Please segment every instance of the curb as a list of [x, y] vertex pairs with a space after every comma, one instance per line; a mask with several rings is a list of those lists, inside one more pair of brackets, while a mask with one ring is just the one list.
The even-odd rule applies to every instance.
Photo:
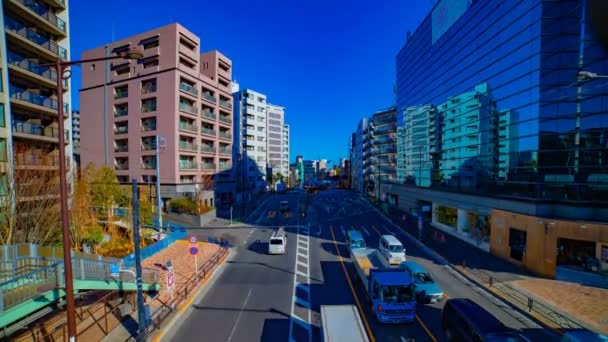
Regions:
[[[446, 267], [460, 275], [478, 287], [502, 302], [525, 317], [542, 327], [550, 330], [561, 336], [565, 333], [557, 328], [552, 327], [541, 318], [522, 309], [518, 306], [507, 299], [496, 290], [487, 286], [481, 282], [475, 279], [464, 271], [456, 268], [434, 250], [420, 242], [420, 241], [416, 239], [408, 232], [404, 230], [393, 222], [390, 218], [367, 200], [366, 198], [365, 201], [371, 206], [396, 229], [401, 232], [409, 239], [427, 254]], [[564, 315], [564, 317], [571, 318]]]

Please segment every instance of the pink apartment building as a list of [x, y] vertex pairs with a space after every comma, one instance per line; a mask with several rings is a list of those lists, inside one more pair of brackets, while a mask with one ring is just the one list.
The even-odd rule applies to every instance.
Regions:
[[200, 54], [200, 38], [178, 24], [172, 24], [86, 51], [82, 55], [83, 59], [96, 58], [134, 48], [141, 50], [145, 57], [137, 62], [118, 59], [107, 62], [89, 63], [82, 67], [82, 89], [80, 93], [81, 128], [81, 142], [80, 147], [82, 168], [90, 163], [110, 165], [115, 169], [120, 182], [130, 182], [133, 177], [142, 182], [156, 182], [156, 149], [155, 140], [157, 135], [166, 138], [166, 145], [160, 152], [160, 170], [161, 192], [164, 197], [174, 197], [176, 193], [193, 192], [197, 183], [202, 190], [207, 186], [215, 173], [230, 168], [232, 163], [231, 158], [233, 126], [232, 122], [233, 112], [231, 89], [232, 61], [217, 51]]

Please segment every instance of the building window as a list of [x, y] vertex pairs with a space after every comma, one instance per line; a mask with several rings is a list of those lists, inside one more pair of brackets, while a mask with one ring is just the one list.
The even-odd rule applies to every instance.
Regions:
[[5, 107], [3, 103], [0, 103], [0, 127], [6, 127], [5, 122]]
[[145, 50], [160, 46], [159, 45], [159, 37], [158, 35], [156, 36], [147, 38], [142, 40], [140, 43], [143, 46], [144, 50]]
[[152, 79], [148, 80], [142, 81], [142, 89], [141, 93], [144, 94], [152, 93], [157, 91], [157, 83], [156, 79]]
[[150, 118], [142, 119], [141, 122], [142, 130], [143, 132], [154, 131], [156, 130], [156, 119], [157, 118], [154, 117]]
[[143, 67], [144, 69], [157, 66], [159, 65], [159, 58], [156, 56], [152, 57], [149, 57], [142, 60]]
[[114, 106], [114, 116], [117, 117], [123, 117], [128, 115], [128, 103], [121, 103], [123, 104], [118, 104]]
[[114, 97], [115, 99], [119, 99], [128, 97], [128, 85], [124, 85], [122, 86], [118, 86], [114, 88]]
[[186, 59], [182, 57], [180, 57], [179, 61], [181, 66], [187, 67], [187, 68], [191, 69], [195, 69], [195, 64]]
[[129, 51], [130, 47], [130, 44], [124, 44], [126, 45], [119, 46], [113, 49], [112, 52], [118, 55], [121, 53]]
[[128, 63], [127, 63], [111, 67], [114, 71], [116, 76], [120, 75], [124, 75], [129, 73], [130, 71], [130, 64]]
[[194, 51], [196, 47], [196, 44], [188, 39], [182, 36], [181, 38], [180, 36], [180, 42], [179, 40], [180, 45], [185, 47], [186, 48], [191, 51]]
[[257, 137], [257, 141], [262, 142], [264, 141], [264, 137]]
[[509, 233], [509, 237], [510, 257], [515, 260], [522, 261], [525, 254], [526, 249], [527, 237], [527, 231], [521, 230], [514, 228], [510, 228]]
[[142, 110], [141, 108], [142, 113], [152, 112], [156, 111], [157, 107], [156, 98], [154, 97], [155, 98], [143, 99], [142, 102]]
[[0, 138], [0, 162], [6, 162], [8, 159], [7, 155], [8, 155], [7, 147], [7, 143], [6, 139], [2, 138]]

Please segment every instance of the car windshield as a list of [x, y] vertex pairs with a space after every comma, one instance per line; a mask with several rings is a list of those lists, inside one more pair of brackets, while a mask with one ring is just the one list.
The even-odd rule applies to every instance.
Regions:
[[281, 239], [271, 239], [270, 242], [271, 245], [281, 245], [283, 244], [283, 240]]
[[388, 248], [391, 253], [403, 253], [404, 251], [404, 250], [403, 246], [399, 245], [390, 245], [389, 248]]
[[403, 286], [395, 285], [393, 286], [383, 286], [381, 289], [381, 301], [387, 303], [407, 303], [412, 301], [414, 297], [414, 290], [413, 286]]
[[363, 248], [365, 245], [363, 240], [351, 240], [351, 247], [356, 248]]
[[430, 275], [427, 273], [421, 272], [414, 274], [415, 282], [418, 284], [427, 284], [432, 283], [434, 282]]

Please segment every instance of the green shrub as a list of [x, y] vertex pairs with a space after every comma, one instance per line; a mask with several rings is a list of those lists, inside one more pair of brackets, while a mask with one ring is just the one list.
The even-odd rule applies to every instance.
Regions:
[[177, 198], [169, 200], [169, 206], [171, 210], [179, 213], [197, 214], [197, 207], [195, 201], [188, 197], [181, 197]]

